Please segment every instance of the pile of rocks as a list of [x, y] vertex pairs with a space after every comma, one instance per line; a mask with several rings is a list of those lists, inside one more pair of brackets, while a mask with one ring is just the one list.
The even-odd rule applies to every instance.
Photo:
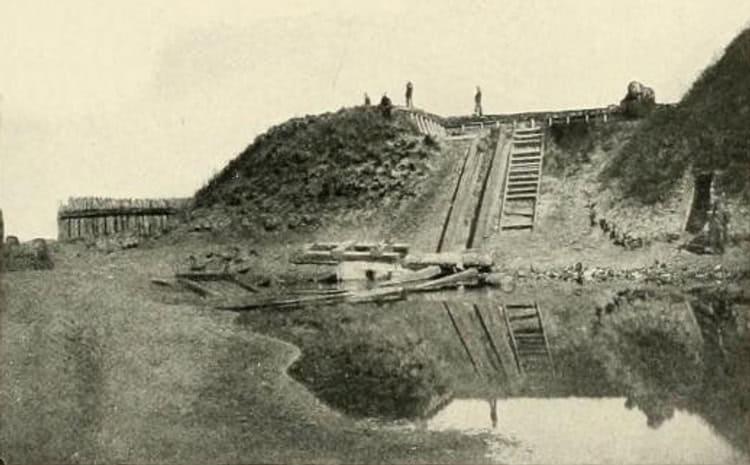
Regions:
[[554, 269], [538, 271], [531, 267], [529, 271], [523, 270], [518, 270], [514, 273], [516, 278], [533, 280], [552, 280], [571, 281], [580, 284], [591, 282], [602, 282], [618, 280], [649, 282], [661, 285], [666, 285], [670, 284], [679, 285], [689, 282], [719, 282], [737, 280], [747, 277], [749, 271], [743, 270], [728, 270], [721, 265], [698, 267], [690, 267], [684, 266], [678, 269], [669, 268], [665, 263], [656, 262], [650, 266], [631, 269], [620, 269], [601, 267], [585, 267], [580, 262], [560, 269]]
[[204, 253], [190, 255], [178, 265], [179, 272], [236, 273], [246, 273], [252, 268], [254, 259], [258, 256], [257, 251], [253, 249], [232, 246], [215, 249]]
[[0, 267], [5, 271], [40, 270], [52, 269], [54, 266], [46, 241], [40, 238], [34, 239], [27, 243], [21, 243], [16, 236], [8, 236], [5, 243], [2, 248], [0, 259]]

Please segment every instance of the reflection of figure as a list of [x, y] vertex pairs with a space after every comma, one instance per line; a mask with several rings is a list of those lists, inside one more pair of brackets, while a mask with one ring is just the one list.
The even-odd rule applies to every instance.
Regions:
[[488, 399], [488, 402], [490, 406], [490, 418], [492, 423], [492, 427], [495, 428], [497, 427], [497, 399]]
[[674, 417], [675, 407], [669, 403], [669, 399], [663, 399], [654, 394], [636, 395], [626, 398], [625, 407], [629, 409], [636, 407], [646, 415], [647, 419], [647, 425], [653, 429], [657, 429], [666, 421]]

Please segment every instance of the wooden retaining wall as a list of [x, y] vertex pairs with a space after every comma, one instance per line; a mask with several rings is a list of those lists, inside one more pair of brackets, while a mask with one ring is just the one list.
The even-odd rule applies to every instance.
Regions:
[[83, 198], [72, 198], [58, 209], [58, 240], [71, 240], [81, 238], [94, 238], [125, 233], [141, 236], [148, 236], [158, 234], [168, 230], [175, 223], [175, 217], [184, 213], [190, 205], [191, 199], [120, 199], [89, 197]]

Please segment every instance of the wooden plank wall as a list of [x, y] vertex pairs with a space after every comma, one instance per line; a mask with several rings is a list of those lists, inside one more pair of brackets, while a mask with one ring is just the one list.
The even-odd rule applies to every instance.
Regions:
[[118, 199], [92, 197], [72, 198], [58, 209], [58, 240], [72, 240], [80, 238], [94, 238], [124, 233], [134, 234], [140, 236], [149, 236], [167, 231], [174, 223], [174, 217], [186, 211], [190, 204], [190, 199]]

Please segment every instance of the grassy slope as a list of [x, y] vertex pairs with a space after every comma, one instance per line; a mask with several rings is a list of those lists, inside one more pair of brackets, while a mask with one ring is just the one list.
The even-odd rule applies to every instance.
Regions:
[[435, 169], [433, 163], [439, 150], [432, 140], [421, 136], [413, 122], [402, 112], [395, 112], [392, 119], [385, 119], [375, 107], [359, 107], [321, 115], [292, 119], [271, 129], [261, 136], [194, 196], [198, 207], [227, 207], [232, 217], [264, 218], [283, 227], [286, 223], [293, 227], [317, 222], [325, 215], [356, 209], [360, 211], [374, 211], [386, 204], [395, 208], [405, 200], [419, 196], [422, 183]]
[[707, 68], [676, 107], [658, 110], [634, 136], [622, 152], [617, 156], [603, 173], [604, 179], [620, 181], [625, 196], [631, 196], [645, 203], [653, 203], [665, 198], [691, 165], [697, 170], [722, 170], [717, 180], [722, 190], [733, 195], [741, 194], [747, 199], [750, 195], [750, 187], [747, 176], [739, 176], [738, 173], [747, 173], [750, 168], [750, 125], [746, 124], [750, 117], [750, 87], [747, 83], [747, 77], [750, 73], [750, 28], [747, 28], [729, 45], [721, 59]]

